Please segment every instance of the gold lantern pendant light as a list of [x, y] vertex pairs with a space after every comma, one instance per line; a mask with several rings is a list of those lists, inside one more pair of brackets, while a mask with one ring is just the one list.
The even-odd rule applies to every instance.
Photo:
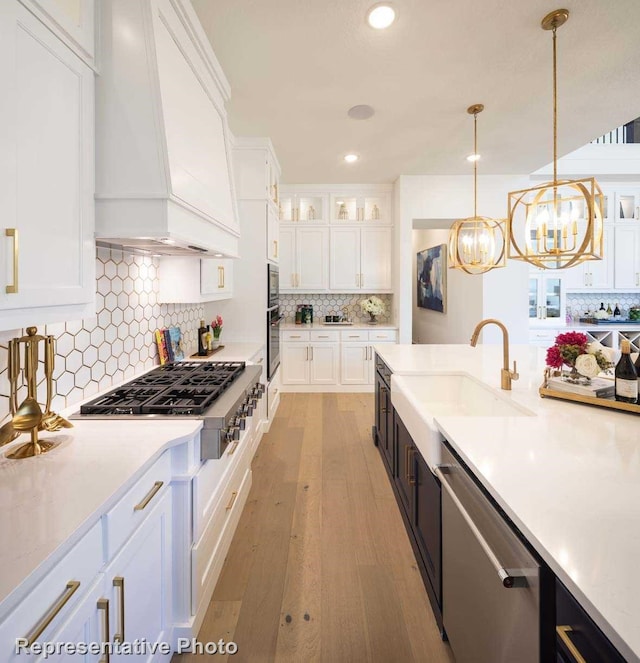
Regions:
[[469, 274], [480, 274], [485, 273], [492, 269], [505, 266], [505, 219], [493, 219], [477, 215], [477, 162], [478, 158], [477, 143], [477, 115], [485, 109], [481, 103], [468, 107], [467, 112], [474, 116], [474, 151], [473, 155], [474, 171], [474, 216], [457, 221], [452, 225], [449, 236], [449, 266], [463, 271]]
[[508, 257], [524, 261], [544, 269], [559, 269], [568, 268], [587, 260], [601, 260], [603, 255], [603, 194], [595, 178], [572, 180], [558, 180], [557, 171], [557, 61], [556, 30], [568, 20], [569, 12], [565, 9], [559, 9], [545, 16], [541, 23], [542, 29], [553, 32], [553, 181], [531, 188], [509, 193], [508, 200], [509, 213], [508, 222]]

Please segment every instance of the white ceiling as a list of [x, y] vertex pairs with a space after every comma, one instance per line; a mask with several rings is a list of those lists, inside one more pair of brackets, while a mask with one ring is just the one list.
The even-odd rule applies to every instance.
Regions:
[[[474, 102], [486, 104], [479, 120], [480, 173], [529, 173], [551, 161], [551, 34], [538, 27], [545, 13], [563, 6], [571, 11], [569, 22], [558, 31], [559, 61], [559, 150], [561, 155], [640, 115], [640, 0], [392, 0], [400, 16], [388, 30], [375, 31], [365, 23], [366, 12], [377, 0], [191, 0], [233, 89], [228, 109], [233, 134], [271, 137], [282, 166], [284, 183], [393, 181], [400, 174], [467, 174], [471, 167], [464, 157], [472, 151], [472, 120], [465, 109]], [[371, 104], [377, 111], [372, 119], [357, 122], [346, 117], [347, 110], [355, 104]], [[355, 165], [344, 164], [341, 157], [352, 150], [362, 157]]]

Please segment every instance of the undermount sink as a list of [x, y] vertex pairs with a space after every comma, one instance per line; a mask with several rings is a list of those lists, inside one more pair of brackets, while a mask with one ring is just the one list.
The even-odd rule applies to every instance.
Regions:
[[513, 417], [534, 416], [529, 410], [513, 402], [496, 390], [467, 375], [461, 374], [436, 374], [434, 375], [416, 375], [392, 376], [391, 385], [391, 399], [394, 407], [431, 468], [440, 462], [440, 443], [443, 437], [434, 422], [434, 418], [446, 416], [475, 417]]

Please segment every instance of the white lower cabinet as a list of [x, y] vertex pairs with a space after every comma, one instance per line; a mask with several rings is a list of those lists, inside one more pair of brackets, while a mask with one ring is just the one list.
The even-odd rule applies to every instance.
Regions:
[[392, 343], [396, 342], [396, 330], [388, 330], [372, 331], [363, 330], [361, 331], [342, 331], [341, 336], [341, 384], [348, 385], [373, 385], [375, 381], [375, 356], [374, 345]]
[[[172, 533], [171, 488], [153, 498], [145, 508], [150, 510], [144, 521], [105, 569], [105, 596], [108, 600], [110, 620], [109, 633], [112, 642], [130, 642], [143, 639], [150, 643], [170, 641], [172, 622], [172, 555], [171, 551]], [[113, 653], [109, 663], [127, 663], [135, 661], [157, 661], [170, 660], [170, 654], [151, 657], [146, 653], [138, 655]]]
[[397, 334], [395, 329], [368, 330], [364, 329], [336, 330], [284, 330], [281, 335], [281, 358], [282, 384], [286, 391], [296, 391], [295, 387], [315, 387], [317, 391], [322, 391], [318, 387], [322, 385], [331, 386], [339, 391], [342, 386], [349, 388], [360, 385], [373, 385], [375, 369], [374, 364], [374, 345], [382, 343], [395, 343]]
[[342, 384], [369, 384], [369, 372], [368, 368], [370, 348], [369, 344], [365, 342], [348, 342], [341, 345], [341, 380]]
[[[16, 638], [24, 638], [30, 643], [111, 644], [109, 657], [100, 652], [71, 654], [63, 650], [47, 656], [47, 661], [81, 661], [89, 663], [169, 662], [178, 637], [196, 638], [215, 587], [251, 486], [251, 461], [260, 440], [261, 426], [257, 417], [249, 417], [240, 438], [228, 446], [222, 458], [201, 463], [199, 437], [194, 437], [164, 453], [146, 468], [139, 478], [109, 509], [98, 515], [95, 523], [23, 597], [0, 603], [0, 662], [14, 663], [44, 659], [23, 650], [16, 653]], [[147, 651], [131, 651], [131, 643], [148, 642]]]
[[327, 343], [318, 342], [309, 344], [310, 355], [309, 364], [309, 383], [314, 384], [335, 385], [338, 381], [339, 349], [338, 343], [325, 342]]
[[336, 385], [339, 380], [339, 339], [338, 332], [332, 330], [327, 332], [312, 331], [290, 332], [284, 332], [281, 354], [282, 385]]

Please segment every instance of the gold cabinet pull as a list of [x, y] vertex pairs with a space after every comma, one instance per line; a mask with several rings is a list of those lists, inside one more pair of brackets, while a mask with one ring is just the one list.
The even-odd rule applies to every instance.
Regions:
[[5, 231], [5, 236], [13, 238], [13, 281], [11, 285], [7, 285], [5, 289], [7, 294], [18, 294], [18, 275], [19, 253], [19, 243], [18, 228], [7, 228]]
[[[110, 644], [109, 617], [109, 603], [108, 599], [102, 598], [98, 600], [97, 605], [98, 610], [104, 611], [103, 620], [103, 642], [106, 646]], [[109, 647], [108, 646], [104, 648], [104, 656], [99, 661], [99, 663], [109, 663], [110, 659]]]
[[278, 242], [277, 240], [273, 240], [274, 248], [274, 257], [277, 258], [278, 258]]
[[416, 480], [412, 473], [411, 468], [411, 464], [413, 456], [414, 450], [411, 446], [408, 449], [408, 482], [410, 486], [416, 486]]
[[229, 502], [226, 507], [226, 511], [229, 511], [233, 506], [237, 497], [237, 491], [233, 491], [231, 495], [231, 498]]
[[225, 286], [225, 271], [224, 266], [218, 266], [219, 279], [218, 288], [224, 288]]
[[560, 625], [555, 627], [558, 635], [571, 654], [575, 662], [576, 663], [586, 663], [586, 661], [570, 638], [569, 633], [573, 630], [571, 626], [565, 625]]
[[38, 638], [55, 618], [82, 584], [78, 581], [70, 580], [66, 585], [64, 592], [45, 614], [35, 627], [24, 637], [27, 642], [27, 647], [30, 647]]
[[151, 489], [141, 501], [134, 507], [134, 511], [140, 511], [146, 508], [146, 507], [162, 487], [164, 482], [160, 481], [156, 481]]
[[119, 590], [119, 605], [118, 626], [118, 630], [114, 635], [114, 642], [124, 642], [125, 634], [125, 598], [124, 577], [118, 576], [113, 578], [113, 586]]
[[234, 441], [233, 445], [230, 447], [227, 453], [228, 457], [229, 456], [233, 455], [239, 444], [239, 441]]

